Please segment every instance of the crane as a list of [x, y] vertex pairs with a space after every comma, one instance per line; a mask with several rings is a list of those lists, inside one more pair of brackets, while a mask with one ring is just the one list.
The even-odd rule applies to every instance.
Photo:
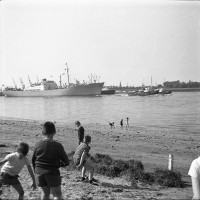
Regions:
[[17, 88], [17, 86], [13, 78], [12, 78], [15, 88], [16, 90]]
[[28, 74], [28, 79], [31, 87], [32, 83]]
[[22, 89], [25, 89], [25, 85], [21, 77], [20, 76], [20, 80], [22, 87]]
[[39, 80], [37, 75], [36, 74], [37, 79], [37, 83], [39, 83]]

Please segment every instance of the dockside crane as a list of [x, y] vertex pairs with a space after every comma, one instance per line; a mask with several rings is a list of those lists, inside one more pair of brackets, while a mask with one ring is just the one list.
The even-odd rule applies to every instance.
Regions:
[[39, 80], [37, 75], [36, 74], [37, 79], [37, 83], [39, 83]]
[[23, 89], [25, 89], [25, 85], [21, 77], [20, 76], [20, 80], [22, 88]]
[[17, 88], [17, 86], [13, 78], [12, 78], [15, 88], [16, 90]]
[[32, 83], [28, 74], [28, 79], [31, 87]]

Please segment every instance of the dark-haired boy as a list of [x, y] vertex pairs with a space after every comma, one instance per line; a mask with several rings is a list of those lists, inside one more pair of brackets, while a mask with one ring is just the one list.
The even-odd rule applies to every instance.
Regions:
[[61, 163], [63, 163], [65, 167], [69, 165], [68, 157], [66, 153], [62, 144], [54, 140], [53, 141], [54, 136], [56, 133], [55, 125], [51, 122], [47, 121], [48, 122], [44, 123], [42, 133], [44, 137], [44, 139], [36, 143], [33, 153], [32, 161], [37, 183], [38, 183], [39, 188], [40, 186], [42, 190], [41, 200], [48, 199], [49, 199], [50, 193], [51, 191], [55, 199], [62, 199], [61, 184], [61, 180], [59, 168], [61, 167]]
[[84, 137], [84, 129], [80, 122], [81, 121], [76, 121], [75, 124], [78, 128], [78, 140], [79, 140], [78, 144], [80, 145], [81, 142], [82, 144]]
[[35, 178], [29, 161], [27, 157], [25, 156], [28, 154], [29, 150], [29, 146], [27, 143], [21, 142], [23, 143], [20, 143], [17, 149], [17, 152], [12, 153], [7, 155], [4, 160], [0, 161], [0, 166], [3, 165], [2, 169], [1, 167], [0, 180], [0, 184], [10, 185], [15, 188], [15, 189], [18, 193], [19, 197], [18, 198], [19, 200], [23, 199], [24, 195], [24, 191], [20, 182], [18, 178], [19, 177], [18, 175], [21, 171], [25, 165], [26, 165], [30, 175], [32, 177], [33, 183], [32, 185], [33, 189], [36, 189]]
[[89, 183], [94, 184], [92, 183], [97, 181], [97, 180], [93, 178], [94, 168], [91, 163], [87, 160], [87, 158], [89, 155], [89, 153], [90, 147], [88, 146], [91, 142], [91, 136], [87, 135], [86, 135], [84, 139], [84, 142], [80, 144], [77, 148], [73, 157], [75, 166], [77, 166], [77, 169], [80, 169], [82, 166], [82, 181], [86, 180], [85, 179], [85, 174], [87, 169], [89, 172]]

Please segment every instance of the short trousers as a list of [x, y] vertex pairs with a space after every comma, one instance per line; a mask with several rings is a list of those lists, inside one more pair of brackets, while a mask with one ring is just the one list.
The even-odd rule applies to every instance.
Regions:
[[0, 183], [4, 185], [15, 185], [20, 184], [20, 182], [18, 178], [19, 176], [18, 175], [14, 176], [9, 175], [8, 173], [2, 172], [0, 174]]
[[36, 182], [39, 187], [43, 187], [47, 186], [51, 188], [52, 187], [57, 187], [61, 185], [61, 178], [59, 174], [46, 174], [38, 175], [40, 174], [35, 174]]
[[[73, 157], [74, 161], [74, 165], [77, 166], [80, 164], [80, 159], [74, 158]], [[82, 164], [82, 167], [86, 162], [86, 160], [84, 160]]]

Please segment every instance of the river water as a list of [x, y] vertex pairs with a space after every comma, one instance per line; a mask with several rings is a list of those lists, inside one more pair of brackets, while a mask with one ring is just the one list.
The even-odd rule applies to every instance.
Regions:
[[129, 96], [125, 94], [106, 95], [91, 97], [60, 97], [48, 98], [40, 97], [42, 98], [0, 97], [0, 117], [7, 117], [34, 120], [46, 120], [60, 122], [64, 122], [68, 124], [73, 124], [76, 120], [80, 120], [82, 124], [97, 123], [104, 125], [108, 125], [109, 122], [115, 122], [115, 126], [120, 126], [120, 120], [129, 117], [129, 122], [130, 126], [161, 130], [168, 130], [175, 134], [196, 134], [200, 133], [200, 92], [175, 92], [171, 95], [161, 96], [163, 95], [151, 96]]

